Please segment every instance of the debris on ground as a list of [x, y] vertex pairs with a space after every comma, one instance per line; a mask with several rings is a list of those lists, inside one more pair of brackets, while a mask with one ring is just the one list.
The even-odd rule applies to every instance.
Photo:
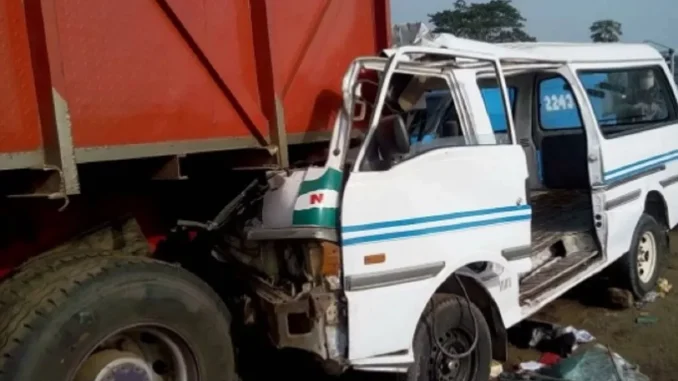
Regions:
[[559, 379], [564, 379], [572, 381], [649, 381], [648, 377], [639, 372], [638, 366], [633, 366], [620, 356], [609, 349], [601, 345], [596, 345], [590, 349], [564, 360], [552, 367], [541, 369], [540, 374]]
[[672, 287], [668, 280], [664, 278], [660, 278], [657, 282], [657, 287], [659, 291], [651, 291], [646, 294], [641, 300], [635, 303], [636, 308], [640, 309], [644, 307], [648, 304], [655, 302], [658, 298], [663, 298], [671, 291]]
[[668, 281], [668, 280], [664, 278], [660, 278], [657, 283], [657, 285], [663, 297], [671, 291], [672, 287], [672, 286]]
[[529, 361], [518, 364], [518, 370], [523, 371], [536, 371], [546, 367], [552, 366], [560, 362], [562, 358], [558, 355], [553, 353], [544, 353], [538, 361]]
[[567, 333], [573, 333], [576, 339], [577, 344], [582, 344], [589, 343], [595, 341], [595, 337], [586, 330], [576, 329], [570, 325], [566, 327], [560, 328], [558, 330], [559, 335]]
[[490, 376], [493, 380], [494, 379], [500, 376], [503, 371], [503, 364], [495, 360], [491, 361]]
[[[608, 348], [599, 344], [586, 346], [578, 350], [579, 345], [593, 342], [597, 339], [588, 331], [577, 329], [571, 326], [562, 326], [541, 321], [527, 320], [514, 327], [514, 331], [509, 331], [509, 338], [523, 338], [525, 346], [543, 352], [538, 361], [528, 361], [520, 363], [513, 372], [503, 372], [497, 380], [502, 381], [557, 381], [561, 380], [574, 381], [649, 381], [648, 377], [640, 373], [638, 369], [630, 364], [619, 355], [613, 352]], [[641, 312], [636, 320], [640, 324], [651, 324], [657, 321], [655, 317], [651, 316], [647, 313]]]
[[541, 369], [545, 367], [545, 365], [539, 362], [535, 361], [529, 361], [519, 364], [519, 370], [524, 371], [536, 371]]
[[551, 366], [556, 364], [561, 361], [561, 357], [556, 354], [552, 353], [543, 353], [538, 362], [546, 366]]
[[515, 346], [532, 348], [544, 353], [551, 353], [560, 357], [567, 357], [576, 349], [578, 345], [594, 341], [596, 338], [587, 331], [577, 329], [571, 326], [560, 326], [549, 323], [536, 321], [525, 321], [516, 326], [510, 333], [512, 342]]
[[574, 381], [651, 381], [648, 377], [639, 372], [639, 367], [632, 365], [620, 356], [602, 345], [596, 345], [591, 348], [580, 352], [551, 366], [547, 366], [538, 362], [529, 362], [521, 364], [521, 371], [513, 373], [505, 372], [500, 375], [499, 381]]
[[626, 309], [630, 308], [634, 306], [634, 297], [630, 291], [618, 288], [610, 287], [612, 288], [608, 288], [608, 296], [611, 306], [622, 309]]
[[635, 303], [636, 308], [642, 308], [648, 304], [655, 302], [659, 297], [661, 297], [660, 293], [655, 291], [651, 291], [646, 294], [641, 300]]
[[636, 319], [636, 323], [639, 324], [646, 324], [644, 325], [652, 324], [656, 323], [658, 320], [658, 318], [650, 315], [646, 313], [641, 313]]

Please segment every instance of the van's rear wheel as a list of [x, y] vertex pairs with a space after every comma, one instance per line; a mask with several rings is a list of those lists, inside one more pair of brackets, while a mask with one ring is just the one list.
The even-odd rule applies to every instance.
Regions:
[[[490, 331], [482, 313], [476, 306], [459, 296], [444, 294], [437, 294], [433, 298], [418, 325], [414, 340], [414, 348], [415, 362], [411, 367], [407, 375], [407, 381], [426, 381], [431, 380], [454, 381], [464, 381], [485, 380], [489, 379], [492, 352]], [[465, 358], [450, 358], [448, 354], [461, 354], [470, 350], [476, 334], [477, 340], [475, 347]]]
[[230, 335], [230, 317], [223, 303], [206, 284], [181, 268], [145, 258], [121, 257], [87, 258], [52, 270], [49, 284], [39, 278], [24, 285], [30, 289], [22, 301], [13, 303], [0, 313], [0, 381], [16, 380], [113, 381], [199, 381], [208, 380], [235, 381], [234, 355]]
[[642, 299], [646, 294], [654, 289], [669, 252], [668, 242], [666, 228], [661, 225], [655, 218], [647, 214], [642, 214], [634, 232], [631, 249], [626, 255], [621, 258], [619, 263], [622, 273], [622, 278], [625, 282], [625, 286], [632, 292], [635, 298]]

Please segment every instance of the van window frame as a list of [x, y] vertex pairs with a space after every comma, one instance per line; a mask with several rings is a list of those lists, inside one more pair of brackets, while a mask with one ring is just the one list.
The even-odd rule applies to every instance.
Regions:
[[[573, 133], [584, 132], [585, 128], [581, 107], [576, 98], [572, 89], [572, 85], [565, 76], [560, 73], [552, 72], [535, 72], [533, 89], [535, 96], [533, 97], [534, 117], [534, 122], [543, 133]], [[574, 126], [554, 128], [544, 128], [542, 121], [541, 98], [542, 95], [540, 89], [541, 82], [554, 79], [556, 78], [561, 78], [564, 82], [570, 86], [570, 93], [572, 94], [575, 107], [580, 124], [579, 126]], [[586, 101], [590, 102], [587, 97]]]
[[[632, 66], [619, 68], [580, 69], [576, 71], [577, 80], [581, 74], [594, 73], [608, 73], [638, 71], [651, 69], [655, 71], [655, 76], [659, 72], [661, 78], [657, 78], [663, 87], [665, 93], [668, 97], [667, 103], [668, 119], [654, 123], [645, 123], [635, 128], [630, 128], [620, 131], [611, 133], [603, 131], [596, 116], [594, 115], [597, 127], [603, 139], [608, 140], [665, 127], [678, 124], [678, 104], [674, 90], [662, 65], [658, 63], [656, 64], [649, 64], [638, 66]], [[587, 100], [590, 104], [590, 99], [588, 94], [586, 94]]]
[[[499, 83], [495, 80], [497, 83], [488, 86], [486, 83], [482, 83], [487, 79], [479, 78], [477, 84], [483, 98], [483, 103], [489, 118], [490, 114], [487, 103], [483, 95], [483, 90], [492, 89], [496, 89], [501, 103], [501, 107], [504, 112], [505, 130], [494, 130], [494, 126], [491, 126], [494, 133], [509, 133], [509, 118], [515, 120], [515, 112], [519, 90], [517, 86], [507, 85], [506, 88], [510, 103], [510, 110], [505, 110], [505, 106], [503, 102], [503, 94]], [[491, 117], [489, 122], [492, 123]], [[510, 96], [513, 92], [513, 97]]]

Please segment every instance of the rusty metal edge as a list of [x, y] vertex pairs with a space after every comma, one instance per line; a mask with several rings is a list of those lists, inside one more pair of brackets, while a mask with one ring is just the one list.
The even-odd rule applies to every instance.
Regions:
[[[141, 144], [104, 146], [81, 148], [75, 148], [75, 159], [78, 164], [85, 163], [155, 157], [244, 149], [262, 149], [254, 138], [242, 137], [238, 138], [211, 139]], [[44, 152], [41, 150], [29, 151], [0, 153], [0, 170], [33, 169], [45, 169]], [[314, 132], [290, 134], [288, 144], [293, 145], [328, 142], [331, 137], [331, 132]]]
[[18, 152], [0, 153], [0, 170], [33, 169], [41, 169], [45, 167], [44, 157], [44, 153], [40, 148], [39, 150]]
[[[239, 137], [237, 138], [223, 138], [196, 140], [124, 145], [119, 145], [79, 148], [75, 148], [75, 158], [77, 163], [88, 163], [106, 161], [123, 160], [186, 154], [191, 154], [246, 149], [263, 149], [254, 137]], [[291, 134], [288, 137], [288, 143], [292, 145], [298, 144], [315, 143], [329, 141], [332, 132], [315, 132]]]

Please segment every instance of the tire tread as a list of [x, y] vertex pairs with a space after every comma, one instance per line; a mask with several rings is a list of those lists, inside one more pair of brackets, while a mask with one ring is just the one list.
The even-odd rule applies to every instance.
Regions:
[[[22, 268], [0, 288], [0, 305], [3, 311], [0, 315], [0, 381], [13, 381], [13, 369], [18, 365], [18, 361], [26, 350], [30, 335], [51, 317], [51, 313], [58, 309], [69, 297], [83, 287], [88, 287], [88, 282], [116, 271], [125, 271], [132, 267], [165, 272], [191, 281], [216, 301], [220, 301], [219, 297], [196, 277], [178, 266], [141, 256], [122, 256], [113, 252], [105, 252], [83, 253], [79, 252], [66, 255], [62, 254], [57, 257], [46, 257]], [[224, 304], [220, 303], [219, 307], [224, 313], [225, 318], [230, 322], [230, 316]]]

